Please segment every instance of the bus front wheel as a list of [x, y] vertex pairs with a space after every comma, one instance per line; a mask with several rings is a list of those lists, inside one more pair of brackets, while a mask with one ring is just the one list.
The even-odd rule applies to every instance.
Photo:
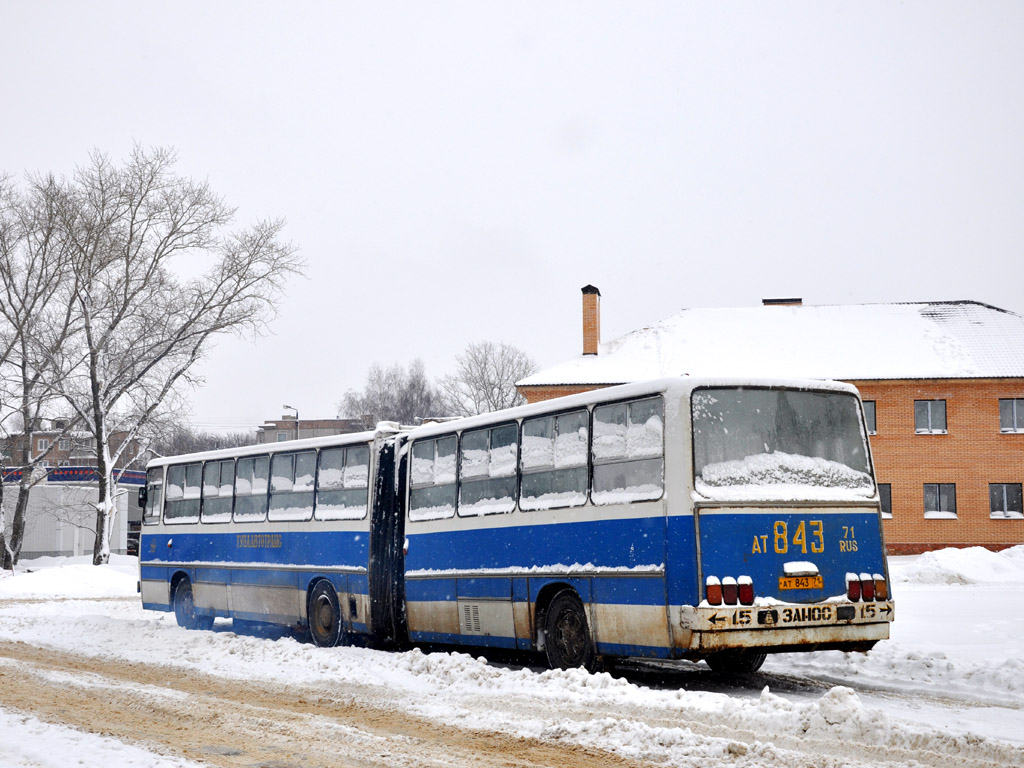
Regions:
[[582, 667], [593, 672], [597, 665], [596, 653], [590, 634], [583, 604], [573, 591], [568, 589], [560, 592], [553, 598], [545, 613], [544, 630], [544, 649], [549, 666], [553, 669], [566, 669]]
[[173, 605], [176, 620], [179, 626], [188, 629], [208, 630], [212, 628], [214, 621], [212, 616], [199, 614], [195, 605], [192, 586], [188, 577], [183, 577], [177, 584], [174, 591]]
[[319, 647], [332, 647], [338, 645], [342, 638], [342, 626], [339, 600], [335, 590], [327, 580], [321, 580], [315, 584], [310, 594], [308, 608], [308, 619], [310, 634], [315, 645]]

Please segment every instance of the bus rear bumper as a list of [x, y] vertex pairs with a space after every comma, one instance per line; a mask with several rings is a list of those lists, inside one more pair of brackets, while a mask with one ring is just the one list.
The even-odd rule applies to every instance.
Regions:
[[757, 648], [767, 652], [801, 650], [867, 650], [878, 641], [889, 638], [889, 627], [894, 615], [893, 601], [866, 603], [776, 604], [769, 606], [719, 606], [683, 607], [680, 612], [680, 622], [684, 636], [689, 635], [688, 651], [702, 654], [729, 649]]

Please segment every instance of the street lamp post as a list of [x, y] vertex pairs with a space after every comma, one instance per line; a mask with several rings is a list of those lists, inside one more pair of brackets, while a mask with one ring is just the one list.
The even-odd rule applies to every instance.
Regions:
[[299, 417], [299, 413], [298, 409], [292, 406], [286, 404], [281, 407], [295, 411], [295, 439], [299, 439], [299, 430], [300, 424]]

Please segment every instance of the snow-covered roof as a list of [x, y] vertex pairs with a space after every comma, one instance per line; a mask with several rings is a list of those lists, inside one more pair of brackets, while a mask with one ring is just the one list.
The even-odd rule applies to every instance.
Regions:
[[651, 326], [642, 328], [600, 345], [598, 355], [583, 356], [538, 372], [518, 382], [519, 386], [544, 386], [568, 384], [610, 384], [681, 375], [804, 377], [847, 380], [1024, 377], [1024, 316], [974, 301], [847, 305], [800, 305], [688, 309]]

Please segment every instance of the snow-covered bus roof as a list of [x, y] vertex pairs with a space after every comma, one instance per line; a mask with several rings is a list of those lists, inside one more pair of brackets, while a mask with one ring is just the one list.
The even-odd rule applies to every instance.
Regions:
[[370, 442], [377, 436], [404, 432], [414, 439], [463, 430], [507, 420], [519, 419], [554, 411], [570, 409], [595, 402], [606, 402], [643, 396], [648, 394], [672, 392], [681, 397], [700, 387], [778, 387], [857, 394], [856, 387], [842, 382], [826, 380], [784, 378], [693, 377], [686, 376], [664, 378], [609, 387], [481, 415], [440, 422], [433, 422], [416, 427], [402, 427], [393, 422], [381, 422], [375, 430], [246, 446], [155, 458], [148, 463], [147, 468], [176, 464], [296, 451], [323, 447]]
[[854, 386], [839, 381], [789, 378], [721, 377], [700, 377], [682, 376], [656, 379], [607, 387], [583, 393], [565, 396], [540, 402], [452, 421], [427, 424], [408, 431], [410, 438], [415, 439], [492, 424], [499, 421], [525, 418], [555, 411], [567, 410], [592, 403], [608, 402], [633, 398], [656, 393], [671, 393], [680, 397], [688, 396], [694, 389], [705, 387], [771, 387], [859, 394]]
[[398, 425], [383, 421], [376, 430], [270, 443], [261, 443], [245, 446], [155, 458], [147, 463], [147, 468], [183, 463], [259, 455], [266, 455], [281, 452], [293, 452], [305, 449], [348, 444], [366, 443], [374, 439], [379, 432], [399, 432]]

